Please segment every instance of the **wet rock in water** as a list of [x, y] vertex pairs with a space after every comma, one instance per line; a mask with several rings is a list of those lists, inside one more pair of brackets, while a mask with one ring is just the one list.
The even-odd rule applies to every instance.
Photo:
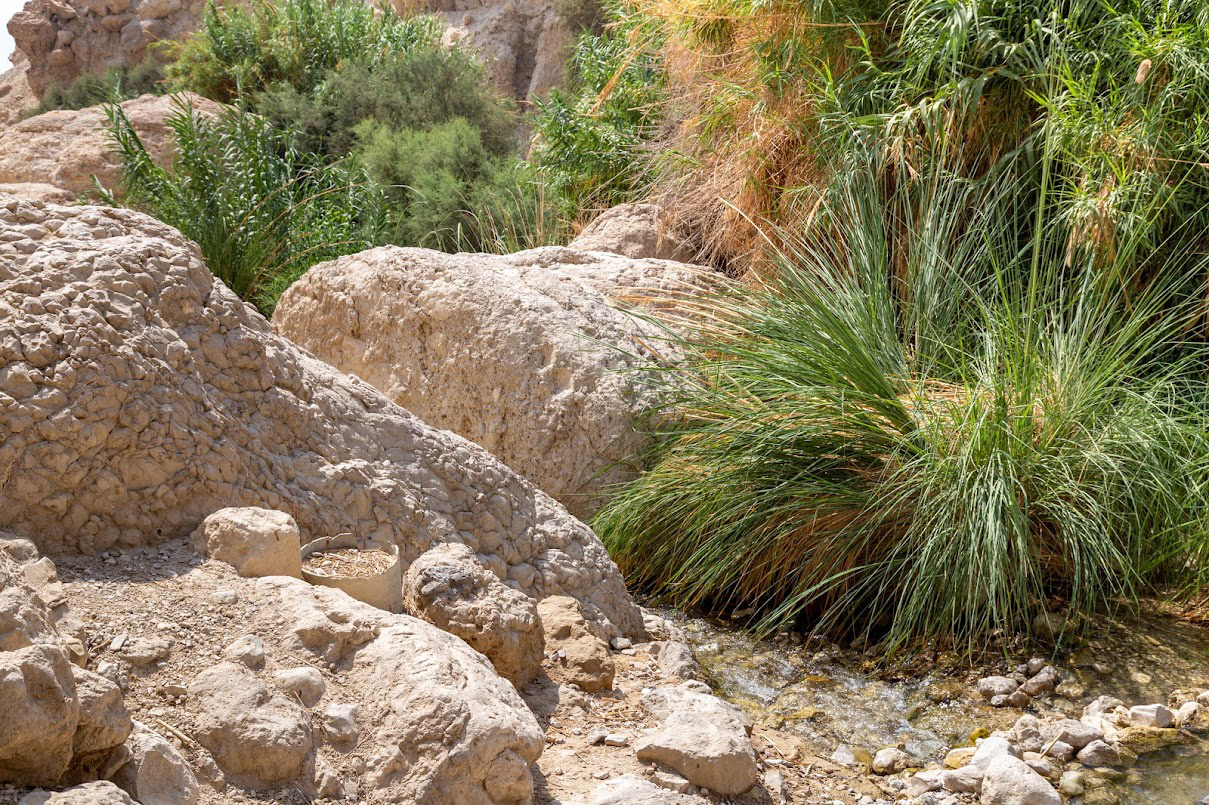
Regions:
[[310, 720], [306, 711], [293, 700], [271, 689], [245, 667], [231, 662], [224, 662], [200, 672], [188, 686], [188, 707], [195, 720], [197, 740], [211, 753], [223, 772], [237, 782], [252, 788], [268, 788], [297, 779], [312, 747]]
[[1085, 775], [1082, 771], [1074, 770], [1069, 770], [1062, 773], [1057, 787], [1059, 792], [1064, 795], [1070, 797], [1077, 797], [1083, 794], [1085, 789], [1084, 784]]
[[695, 654], [691, 646], [685, 642], [675, 641], [665, 641], [660, 646], [656, 659], [658, 666], [664, 674], [684, 680], [700, 680], [704, 674], [696, 659]]
[[20, 799], [18, 805], [137, 805], [128, 794], [112, 782], [106, 780], [92, 782], [80, 785], [57, 792], [39, 791], [31, 792]]
[[1059, 675], [1057, 670], [1051, 666], [1046, 666], [1021, 685], [1020, 690], [1029, 696], [1036, 696], [1053, 693], [1059, 684]]
[[658, 728], [640, 737], [634, 744], [636, 755], [641, 760], [661, 763], [678, 772], [692, 783], [724, 796], [734, 796], [747, 790], [756, 782], [758, 770], [755, 752], [749, 736], [751, 724], [741, 710], [713, 695], [703, 682], [689, 681], [673, 687], [658, 688], [642, 696], [643, 705], [661, 721]]
[[263, 667], [265, 662], [265, 648], [262, 639], [254, 635], [244, 635], [233, 642], [224, 649], [224, 656], [231, 661], [239, 663], [252, 670], [257, 670]]
[[1028, 766], [1023, 760], [1001, 753], [987, 764], [982, 782], [980, 801], [981, 805], [1062, 805], [1062, 798], [1050, 783]]
[[326, 683], [321, 673], [308, 665], [296, 668], [281, 670], [274, 674], [274, 682], [284, 691], [297, 697], [304, 706], [313, 707], [320, 701], [326, 690]]
[[862, 768], [867, 771], [872, 769], [874, 758], [870, 752], [862, 748], [841, 743], [833, 752], [830, 757], [831, 762], [846, 766]]
[[910, 755], [901, 749], [894, 747], [880, 749], [874, 756], [872, 767], [873, 772], [880, 775], [895, 774], [904, 770], [913, 765], [913, 760]]
[[190, 539], [194, 549], [205, 556], [232, 565], [238, 574], [245, 577], [276, 576], [301, 577], [301, 543], [298, 525], [291, 516], [283, 512], [253, 507], [232, 507], [222, 509], [206, 517]]
[[578, 602], [566, 596], [550, 596], [537, 605], [547, 653], [556, 657], [546, 665], [550, 677], [558, 682], [575, 685], [589, 693], [606, 691], [612, 688], [615, 672], [615, 665], [605, 641], [591, 632], [586, 623]]
[[1116, 732], [1116, 744], [1123, 753], [1144, 754], [1179, 744], [1188, 742], [1192, 739], [1187, 734], [1172, 728], [1144, 727], [1125, 727]]
[[1001, 676], [989, 676], [979, 680], [977, 684], [978, 693], [985, 699], [991, 700], [999, 696], [1007, 697], [1016, 691], [1019, 687], [1019, 683], [1009, 677]]
[[1124, 761], [1118, 748], [1098, 739], [1090, 742], [1077, 753], [1076, 759], [1085, 765], [1093, 767], [1122, 765]]
[[1174, 726], [1175, 714], [1168, 708], [1161, 704], [1151, 704], [1131, 707], [1129, 711], [1131, 723], [1135, 726], [1165, 729]]
[[135, 722], [133, 731], [125, 743], [130, 753], [130, 760], [120, 768], [114, 778], [114, 782], [131, 796], [141, 805], [192, 805], [197, 802], [199, 795], [198, 783], [193, 772], [178, 750], [164, 738], [141, 723]]
[[540, 670], [545, 640], [536, 600], [508, 586], [481, 564], [473, 550], [464, 545], [450, 544], [435, 547], [421, 555], [408, 569], [403, 581], [404, 607], [410, 613], [462, 638], [473, 648], [487, 656], [498, 673], [520, 689], [533, 680]]

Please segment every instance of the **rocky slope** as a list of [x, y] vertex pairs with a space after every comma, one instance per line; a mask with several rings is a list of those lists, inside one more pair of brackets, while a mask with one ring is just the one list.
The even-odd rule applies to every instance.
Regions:
[[583, 603], [589, 619], [609, 634], [641, 634], [642, 623], [620, 575], [593, 533], [542, 492], [473, 443], [423, 423], [364, 383], [341, 374], [273, 332], [265, 320], [212, 277], [195, 247], [175, 231], [143, 215], [115, 208], [38, 206], [9, 198], [0, 202], [0, 312], [0, 526], [31, 539], [48, 553], [97, 552], [115, 546], [154, 544], [190, 533], [205, 516], [227, 505], [256, 505], [292, 514], [308, 539], [342, 533], [397, 543], [407, 564], [436, 543], [455, 542], [470, 546], [497, 575], [532, 596], [571, 595]]

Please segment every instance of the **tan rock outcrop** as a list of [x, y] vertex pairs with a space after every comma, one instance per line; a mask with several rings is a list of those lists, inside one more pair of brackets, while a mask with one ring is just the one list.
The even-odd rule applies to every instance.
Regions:
[[472, 551], [464, 545], [450, 544], [432, 548], [412, 563], [404, 578], [404, 605], [407, 611], [463, 639], [473, 648], [487, 656], [498, 673], [520, 689], [534, 679], [540, 671], [544, 642], [542, 625], [535, 600], [507, 586], [483, 566]]
[[28, 0], [22, 9], [8, 21], [7, 27], [18, 49], [29, 61], [28, 80], [35, 93], [40, 96], [52, 83], [67, 83], [83, 73], [102, 73], [109, 67], [138, 64], [146, 57], [149, 45], [155, 41], [175, 39], [196, 28], [206, 5], [205, 0]]
[[[120, 162], [113, 150], [105, 114], [100, 105], [77, 110], [55, 110], [32, 117], [0, 130], [0, 184], [35, 183], [52, 185], [74, 194], [84, 194], [95, 190], [94, 176], [107, 189], [115, 188], [120, 179]], [[176, 111], [171, 96], [142, 95], [121, 105], [148, 152], [158, 164], [170, 164], [175, 152], [175, 141], [166, 120]], [[196, 95], [186, 94], [198, 113], [216, 115], [223, 109], [222, 105]]]
[[29, 84], [27, 75], [28, 63], [22, 58], [18, 64], [0, 74], [0, 130], [23, 119], [29, 112], [38, 106], [38, 98]]
[[655, 358], [662, 334], [654, 327], [617, 310], [610, 298], [632, 294], [638, 298], [667, 296], [674, 288], [694, 289], [698, 268], [660, 261], [644, 261], [559, 248], [539, 249], [512, 255], [448, 254], [422, 249], [382, 247], [314, 266], [282, 296], [273, 317], [276, 329], [323, 360], [365, 380], [433, 426], [447, 428], [479, 444], [585, 519], [599, 507], [609, 486], [636, 477], [638, 455], [648, 442], [634, 427], [637, 415], [656, 400], [633, 369]]
[[0, 197], [0, 448], [0, 527], [31, 538], [46, 552], [97, 552], [115, 545], [152, 544], [191, 533], [206, 515], [228, 506], [256, 506], [290, 513], [306, 539], [346, 532], [397, 543], [406, 565], [434, 544], [456, 541], [489, 558], [497, 575], [534, 598], [568, 594], [581, 602], [587, 619], [605, 633], [642, 634], [641, 615], [598, 537], [555, 502], [475, 444], [427, 425], [357, 379], [342, 375], [273, 332], [268, 323], [212, 277], [195, 247], [172, 228], [129, 210], [94, 207], [45, 207]]
[[630, 203], [613, 207], [600, 214], [571, 242], [570, 247], [578, 250], [608, 252], [636, 259], [651, 258], [691, 263], [696, 254], [690, 243], [678, 235], [671, 217], [656, 204]]

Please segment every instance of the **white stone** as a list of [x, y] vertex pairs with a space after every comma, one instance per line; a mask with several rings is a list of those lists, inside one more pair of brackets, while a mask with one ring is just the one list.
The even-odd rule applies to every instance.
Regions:
[[1020, 759], [1006, 754], [999, 754], [986, 765], [981, 790], [980, 805], [1062, 805], [1062, 799], [1053, 786]]
[[1168, 728], [1174, 726], [1175, 720], [1175, 714], [1168, 708], [1161, 704], [1151, 704], [1131, 707], [1129, 711], [1131, 723], [1135, 726], [1158, 728]]

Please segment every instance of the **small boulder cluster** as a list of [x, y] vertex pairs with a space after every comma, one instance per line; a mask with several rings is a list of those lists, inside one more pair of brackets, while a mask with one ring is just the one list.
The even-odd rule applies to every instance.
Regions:
[[1061, 682], [1061, 677], [1057, 669], [1041, 658], [1032, 658], [1026, 663], [1020, 664], [1011, 674], [1004, 676], [994, 675], [980, 679], [977, 684], [978, 693], [994, 707], [1007, 707], [1024, 708], [1031, 704], [1034, 698], [1053, 694]]
[[[1167, 705], [1157, 703], [1128, 707], [1119, 699], [1102, 695], [1085, 706], [1079, 719], [1022, 715], [1011, 728], [977, 740], [974, 746], [949, 750], [940, 767], [917, 772], [901, 782], [903, 794], [913, 802], [935, 804], [964, 801], [958, 795], [976, 795], [981, 805], [1060, 805], [1065, 798], [1089, 796], [1118, 773], [1113, 770], [1132, 765], [1140, 754], [1190, 740], [1189, 733], [1208, 730], [1209, 691], [1184, 690], [1173, 693]], [[1012, 695], [995, 691], [994, 696]], [[902, 771], [897, 766], [886, 771]]]

